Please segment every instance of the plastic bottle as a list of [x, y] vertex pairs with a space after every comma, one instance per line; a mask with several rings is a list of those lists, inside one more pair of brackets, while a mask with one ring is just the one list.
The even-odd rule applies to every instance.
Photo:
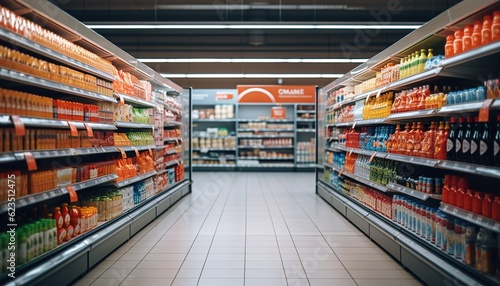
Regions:
[[483, 122], [482, 126], [479, 145], [479, 163], [482, 165], [491, 165], [492, 163], [493, 152], [492, 147], [495, 144], [492, 144], [492, 139], [489, 128], [489, 122]]
[[442, 202], [445, 203], [449, 204], [449, 199], [450, 191], [451, 185], [450, 187], [451, 181], [451, 175], [445, 175], [444, 180], [444, 184], [442, 190]]
[[64, 225], [64, 220], [61, 213], [60, 208], [61, 207], [55, 207], [53, 216], [56, 221], [56, 225], [58, 229], [63, 227]]
[[476, 191], [475, 191], [473, 199], [472, 207], [472, 211], [473, 213], [481, 215], [482, 213], [482, 201], [484, 196], [482, 192]]
[[463, 52], [465, 52], [471, 49], [472, 49], [472, 41], [473, 25], [467, 24], [469, 25], [465, 25], [464, 30], [462, 41], [462, 48]]
[[466, 190], [468, 189], [468, 184], [467, 179], [463, 177], [459, 177], [458, 182], [458, 188], [456, 194], [456, 206], [463, 209], [464, 207], [464, 202]]
[[470, 147], [472, 135], [472, 117], [469, 116], [467, 119], [467, 124], [466, 122], [464, 137], [462, 141], [462, 161], [465, 162], [469, 163], [471, 162], [470, 153]]
[[63, 203], [61, 209], [61, 214], [64, 222], [63, 227], [65, 227], [67, 228], [70, 224], [71, 219], [69, 213], [68, 205], [67, 203]]
[[19, 241], [18, 242], [19, 247], [18, 245], [17, 255], [19, 255], [15, 258], [17, 259], [17, 263], [21, 265], [27, 262], [27, 240], [26, 233], [24, 229], [25, 228], [22, 228], [18, 230], [19, 235], [18, 236]]
[[419, 73], [423, 72], [425, 68], [425, 64], [427, 60], [427, 54], [425, 49], [421, 49], [419, 58], [418, 59], [418, 73]]
[[466, 227], [465, 240], [465, 252], [464, 263], [470, 266], [475, 266], [476, 258], [476, 243], [477, 235], [476, 228], [473, 224], [468, 224]]
[[78, 236], [80, 233], [80, 222], [79, 224], [80, 215], [76, 207], [77, 206], [71, 205], [70, 208], [70, 224], [72, 225], [73, 229], [73, 236]]
[[484, 230], [484, 234], [481, 245], [481, 271], [486, 274], [495, 274], [495, 252], [496, 242], [490, 230]]
[[446, 160], [447, 139], [449, 134], [450, 127], [449, 122], [440, 122], [439, 129], [437, 133], [436, 134], [435, 145], [434, 158], [437, 159], [442, 160]]
[[462, 41], [463, 34], [463, 30], [456, 30], [454, 34], [454, 40], [453, 44], [454, 48], [454, 55], [457, 55], [463, 52], [463, 39]]
[[495, 134], [493, 140], [493, 162], [495, 166], [500, 167], [500, 115], [497, 115], [496, 120], [496, 127]]
[[475, 191], [471, 189], [468, 189], [465, 195], [464, 200], [464, 209], [468, 211], [472, 212], [473, 206], [472, 208], [474, 197]]
[[472, 47], [473, 49], [478, 47], [482, 45], [482, 37], [481, 33], [482, 29], [482, 21], [478, 20], [474, 22], [472, 37]]
[[494, 198], [492, 194], [488, 193], [487, 192], [484, 196], [483, 201], [482, 199], [481, 215], [485, 217], [490, 218], [492, 217], [492, 208], [493, 200]]
[[464, 127], [463, 122], [464, 124], [464, 120], [463, 118], [459, 118], [459, 123], [457, 129], [457, 133], [455, 143], [455, 157], [457, 161], [463, 161], [462, 143], [464, 136]]
[[472, 129], [473, 131], [470, 148], [470, 155], [471, 163], [475, 164], [479, 164], [480, 162], [480, 133], [480, 125], [478, 121], [478, 120], [477, 116], [474, 120], [474, 125]]
[[445, 52], [445, 58], [451, 58], [453, 55], [454, 57], [454, 41], [455, 39], [453, 35], [449, 35], [446, 37]]
[[482, 42], [481, 40], [482, 45], [484, 45], [489, 44], [492, 40], [492, 29], [491, 31], [492, 25], [492, 18], [490, 15], [486, 15], [485, 17], [484, 15], [481, 33]]
[[449, 198], [448, 203], [451, 205], [456, 206], [456, 200], [458, 188], [458, 176], [452, 176], [451, 179], [450, 189], [449, 194]]
[[453, 254], [455, 258], [460, 259], [462, 257], [463, 249], [464, 245], [462, 237], [462, 230], [463, 226], [462, 222], [458, 219], [455, 219], [454, 224], [455, 227], [454, 230], [455, 231], [454, 236], [455, 250]]
[[447, 149], [446, 147], [447, 155], [447, 160], [456, 160], [455, 151], [455, 146], [456, 136], [458, 125], [455, 123], [457, 122], [456, 118], [452, 117], [451, 120], [451, 124], [449, 133], [447, 141]]
[[500, 11], [495, 11], [493, 15], [493, 21], [491, 29], [492, 37], [492, 42], [500, 40]]
[[450, 255], [454, 256], [455, 254], [456, 249], [455, 242], [455, 228], [454, 219], [453, 219], [450, 217], [447, 222], [446, 229], [447, 229], [446, 233], [447, 247], [447, 253]]
[[500, 195], [496, 195], [494, 198], [491, 209], [492, 209], [492, 216], [491, 218], [496, 221], [500, 221]]

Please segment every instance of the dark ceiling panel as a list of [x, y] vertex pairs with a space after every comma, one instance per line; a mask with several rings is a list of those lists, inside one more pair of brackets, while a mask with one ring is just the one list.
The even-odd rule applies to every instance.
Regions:
[[[410, 24], [426, 22], [448, 8], [459, 2], [459, 0], [410, 0], [388, 1], [358, 0], [345, 1], [335, 0], [169, 0], [87, 0], [80, 1], [51, 0], [56, 5], [84, 23], [142, 22], [147, 23], [188, 23], [211, 22], [216, 24], [231, 21], [240, 23], [260, 21], [281, 23], [286, 22], [317, 23], [321, 22], [349, 24], [353, 23]], [[132, 55], [139, 58], [335, 58], [370, 58], [406, 35], [412, 30], [382, 30], [373, 37], [361, 37], [365, 31], [347, 30], [274, 30], [257, 31], [224, 29], [224, 30], [100, 30], [96, 31]], [[345, 73], [351, 70], [356, 64], [335, 65], [331, 64], [276, 64], [270, 65], [246, 64], [152, 64], [150, 66], [164, 73], [206, 73], [213, 71], [220, 73], [236, 72], [267, 73], [297, 73], [305, 71], [311, 73]], [[235, 79], [172, 79], [181, 86], [234, 88], [237, 83], [259, 83], [259, 79]], [[284, 84], [295, 83], [324, 85], [333, 79], [285, 79]], [[398, 10], [388, 9], [388, 3], [399, 3]], [[261, 83], [275, 83], [275, 80], [261, 80]], [[346, 47], [350, 48], [347, 54]]]

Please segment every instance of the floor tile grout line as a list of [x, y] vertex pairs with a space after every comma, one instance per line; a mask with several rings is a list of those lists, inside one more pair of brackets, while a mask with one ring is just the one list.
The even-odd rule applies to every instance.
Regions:
[[[219, 218], [216, 229], [211, 241], [207, 255], [203, 264], [202, 270], [198, 279], [197, 285], [199, 285], [208, 257], [210, 253], [210, 249], [211, 249], [215, 238], [217, 234], [217, 230], [219, 226], [224, 210], [225, 206], [226, 206], [229, 195], [234, 185], [238, 178], [234, 178], [231, 182], [230, 186], [227, 191], [228, 194], [227, 194], [223, 209], [222, 210], [220, 215]], [[219, 199], [221, 194], [224, 192], [225, 188], [223, 188], [214, 200], [209, 212], [208, 213], [204, 221], [208, 218], [208, 216], [215, 205], [215, 204]], [[201, 227], [200, 230], [201, 232]]]
[[[302, 260], [297, 250], [297, 247], [294, 240], [288, 224], [280, 206], [275, 197], [273, 192], [271, 188], [270, 189], [270, 192], [271, 194], [277, 203], [277, 206], [285, 223], [290, 234], [291, 239], [294, 245], [298, 257], [306, 278], [309, 284], [310, 284], [310, 282], [306, 271], [305, 270]], [[283, 268], [285, 272], [285, 279], [286, 277], [286, 272], [284, 268], [283, 258], [282, 261]], [[269, 186], [269, 182], [266, 181], [268, 186], [270, 187], [270, 184]], [[282, 257], [281, 254], [281, 250], [280, 252], [280, 256]], [[280, 247], [278, 242], [278, 248]], [[288, 284], [288, 278], [287, 280], [287, 286]], [[290, 196], [289, 192], [287, 192]]]
[[[330, 245], [325, 237], [321, 231], [317, 226], [315, 222], [310, 216], [305, 209], [304, 209], [298, 204], [305, 213], [309, 218], [318, 230], [318, 231], [326, 242], [327, 242], [328, 246], [331, 250], [335, 256], [340, 262], [344, 268], [344, 269], [349, 275], [356, 285], [358, 285], [351, 273], [348, 271], [343, 262], [338, 256], [337, 254]], [[281, 181], [279, 177], [278, 179], [280, 181]], [[295, 196], [294, 199], [296, 202]], [[322, 202], [325, 203], [326, 205], [326, 202]], [[288, 188], [285, 189], [288, 190]], [[307, 276], [307, 273], [306, 274]]]

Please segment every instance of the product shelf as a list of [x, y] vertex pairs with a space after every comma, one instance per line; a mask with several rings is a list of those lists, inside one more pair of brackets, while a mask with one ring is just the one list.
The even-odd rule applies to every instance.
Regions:
[[269, 139], [278, 138], [293, 138], [296, 136], [292, 135], [254, 135], [250, 136], [238, 136], [238, 138], [243, 139], [247, 139], [257, 138], [255, 139], [262, 138], [271, 138]]
[[152, 129], [154, 125], [150, 124], [145, 124], [130, 122], [124, 122], [116, 121], [115, 123], [116, 127], [120, 128], [139, 129]]
[[157, 172], [155, 171], [151, 171], [149, 172], [144, 174], [128, 179], [119, 182], [115, 182], [113, 185], [117, 188], [120, 188], [136, 183], [144, 180], [153, 176], [157, 174]]
[[314, 129], [297, 129], [296, 132], [298, 133], [302, 132], [305, 133], [312, 132], [316, 132], [316, 130]]
[[247, 163], [243, 161], [239, 161], [237, 166], [239, 167], [246, 168], [293, 168], [294, 166], [294, 164], [281, 164], [277, 163], [269, 164], [244, 164]]
[[220, 167], [218, 168], [223, 167], [228, 167], [226, 168], [232, 167], [230, 168], [236, 167], [236, 164], [193, 164], [193, 167]]
[[372, 188], [382, 192], [388, 192], [388, 190], [387, 186], [373, 182], [367, 179], [361, 177], [355, 174], [345, 171], [325, 162], [324, 166], [329, 168], [339, 173], [339, 175], [344, 175], [361, 183]]
[[167, 150], [166, 154], [164, 156], [168, 155], [177, 154], [181, 153], [182, 152], [178, 152], [175, 148], [173, 149], [171, 149]]
[[8, 70], [4, 68], [0, 68], [0, 78], [11, 81], [27, 85], [41, 88], [79, 97], [96, 101], [110, 102], [114, 103], [118, 102], [114, 98], [105, 95], [90, 91], [74, 87], [44, 79], [30, 75], [11, 70]]
[[457, 65], [464, 64], [476, 59], [480, 58], [497, 53], [500, 49], [500, 42], [497, 41], [477, 48], [457, 55], [450, 58], [445, 59], [441, 61], [440, 66], [446, 68], [452, 67]]
[[[94, 130], [116, 130], [116, 126], [112, 124], [101, 123], [91, 122], [86, 122], [66, 120], [55, 119], [49, 118], [40, 118], [23, 116], [19, 116], [22, 123], [27, 127], [44, 128], [65, 129], [69, 129], [68, 122], [73, 124], [77, 129], [86, 129], [85, 124], [92, 128]], [[0, 125], [8, 125], [12, 126], [13, 124], [11, 117], [8, 115], [0, 115]]]
[[212, 157], [204, 156], [201, 156], [197, 157], [193, 157], [193, 159], [198, 160], [213, 160], [211, 161], [215, 160], [217, 161], [224, 160], [236, 160], [236, 158], [228, 158], [224, 157], [226, 158]]
[[[29, 206], [41, 203], [47, 200], [62, 196], [68, 193], [67, 186], [62, 186], [54, 189], [35, 194], [32, 194], [21, 198], [17, 198], [15, 203], [17, 208]], [[77, 183], [71, 185], [75, 191], [79, 191], [85, 189], [94, 187], [114, 180], [119, 177], [115, 174], [112, 174], [104, 176]], [[0, 205], [0, 213], [3, 213], [9, 210], [8, 202], [2, 202]]]
[[167, 103], [166, 102], [162, 102], [162, 105], [163, 103], [165, 109], [175, 113], [179, 113], [179, 109], [175, 108], [171, 106]]
[[182, 122], [176, 121], [165, 121], [164, 126], [165, 127], [173, 127], [182, 126]]
[[260, 129], [256, 128], [258, 129], [238, 129], [238, 132], [292, 132], [295, 130], [293, 129]]
[[295, 121], [292, 119], [238, 119], [238, 122], [262, 122], [279, 123], [292, 123]]
[[424, 110], [418, 110], [406, 112], [399, 113], [395, 113], [391, 114], [386, 118], [385, 122], [391, 122], [396, 123], [402, 120], [409, 120], [425, 118], [434, 117], [439, 109], [426, 109]]
[[385, 123], [385, 118], [378, 118], [376, 119], [362, 120], [351, 122], [343, 122], [331, 124], [329, 124], [329, 126], [344, 127], [360, 126], [364, 126], [376, 124], [381, 124]]
[[441, 200], [442, 196], [437, 194], [429, 194], [417, 191], [413, 189], [400, 185], [396, 183], [388, 183], [387, 186], [390, 192], [391, 191], [392, 191], [404, 194], [420, 200], [425, 201], [429, 199], [432, 199]]
[[141, 99], [127, 95], [115, 92], [115, 94], [114, 94], [117, 99], [123, 98], [124, 102], [129, 104], [135, 107], [148, 107], [152, 108], [156, 107], [156, 104], [152, 102]]
[[314, 110], [297, 110], [297, 113], [300, 114], [313, 114], [317, 112]]
[[487, 229], [500, 234], [500, 222], [491, 219], [460, 208], [455, 207], [451, 205], [441, 202], [439, 209], [444, 212], [451, 215], [479, 226]]
[[315, 122], [316, 119], [298, 119], [300, 118], [296, 119], [297, 122]]
[[183, 138], [181, 137], [166, 137], [165, 139], [164, 137], [164, 142], [171, 141], [176, 141], [178, 142], [183, 140]]
[[70, 66], [79, 70], [87, 73], [92, 74], [100, 78], [110, 81], [114, 81], [115, 79], [113, 75], [109, 74], [98, 69], [53, 50], [45, 46], [39, 44], [22, 36], [7, 30], [4, 28], [0, 28], [0, 39], [15, 45], [31, 51], [64, 64]]
[[156, 146], [149, 146], [145, 145], [147, 146], [116, 146], [119, 147], [124, 151], [126, 152], [130, 152], [135, 151], [136, 148], [139, 151], [152, 150], [156, 148]]
[[294, 157], [285, 158], [267, 157], [259, 157], [253, 156], [255, 157], [239, 157], [239, 159], [254, 160], [274, 160], [278, 161], [289, 160], [294, 160]]
[[203, 153], [205, 153], [211, 151], [236, 151], [236, 148], [193, 148], [193, 151], [199, 151]]
[[236, 122], [236, 119], [193, 119], [193, 123], [202, 122]]
[[452, 161], [440, 160], [436, 165], [437, 169], [438, 168], [454, 171], [467, 173], [482, 176], [500, 179], [500, 168], [489, 166], [485, 166], [466, 163]]
[[[0, 163], [8, 163], [18, 161], [24, 161], [25, 157], [24, 153], [26, 152], [31, 153], [34, 159], [37, 160], [55, 158], [65, 157], [70, 156], [76, 156], [93, 155], [105, 153], [114, 153], [119, 151], [116, 147], [94, 147], [92, 148], [69, 148], [65, 149], [43, 150], [25, 151], [13, 152], [9, 152], [10, 156], [6, 154], [0, 155]], [[11, 159], [9, 161], [4, 161], [6, 157]]]
[[239, 145], [238, 148], [245, 149], [251, 148], [252, 149], [286, 149], [294, 148], [294, 146], [293, 145], [287, 146], [247, 146]]
[[193, 138], [197, 138], [210, 139], [234, 139], [237, 137], [233, 136], [193, 136]]
[[[459, 104], [443, 106], [443, 107], [437, 110], [437, 115], [444, 116], [454, 116], [461, 113], [474, 112], [478, 112], [480, 109], [484, 101], [479, 101], [475, 102], [471, 102]], [[500, 109], [500, 100], [496, 99], [495, 99], [491, 107], [489, 108], [495, 110]]]

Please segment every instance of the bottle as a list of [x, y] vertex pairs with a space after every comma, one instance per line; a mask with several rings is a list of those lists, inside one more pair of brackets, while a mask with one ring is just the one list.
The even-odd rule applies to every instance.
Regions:
[[407, 131], [406, 139], [405, 154], [411, 156], [413, 156], [414, 142], [414, 135], [416, 130], [416, 126], [417, 126], [416, 122], [413, 122], [411, 129], [408, 133]]
[[480, 162], [480, 133], [480, 125], [478, 121], [478, 117], [476, 117], [474, 121], [473, 132], [471, 140], [470, 151], [470, 157], [471, 161], [470, 162], [474, 164], [479, 164]]
[[472, 135], [472, 117], [469, 116], [467, 119], [467, 123], [465, 129], [464, 137], [462, 141], [462, 161], [465, 162], [469, 163], [471, 162], [470, 153], [470, 147]]
[[476, 48], [482, 45], [482, 38], [481, 34], [482, 28], [482, 21], [478, 20], [474, 22], [472, 37], [472, 48]]
[[482, 199], [481, 215], [488, 218], [491, 218], [492, 214], [492, 209], [493, 199], [494, 199], [492, 194], [488, 193], [487, 192], [484, 196], [483, 201]]
[[456, 250], [455, 247], [455, 228], [454, 219], [452, 219], [451, 216], [448, 220], [446, 227], [446, 231], [447, 249], [447, 253], [450, 255], [454, 256]]
[[80, 233], [80, 222], [79, 224], [80, 215], [76, 207], [77, 206], [71, 205], [70, 208], [70, 223], [73, 227], [73, 236], [77, 237]]
[[63, 227], [64, 225], [64, 220], [61, 213], [60, 208], [61, 207], [55, 207], [53, 216], [56, 221], [57, 230]]
[[478, 271], [482, 272], [482, 250], [481, 248], [486, 234], [486, 230], [482, 228], [481, 227], [478, 233], [477, 233], [475, 245], [475, 267]]
[[500, 167], [500, 115], [497, 115], [496, 120], [496, 130], [493, 142], [493, 155], [494, 165], [498, 167]]
[[481, 192], [477, 191], [475, 191], [472, 204], [472, 211], [473, 213], [481, 215], [482, 213], [482, 209], [481, 211], [482, 205], [483, 195]]
[[458, 176], [452, 176], [451, 178], [451, 182], [449, 192], [449, 198], [448, 200], [450, 205], [455, 206], [456, 206], [456, 199], [458, 188]]
[[493, 21], [491, 29], [492, 37], [492, 42], [494, 42], [500, 40], [500, 10], [499, 12], [498, 10], [494, 12]]
[[484, 234], [483, 239], [481, 245], [481, 271], [485, 274], [495, 274], [495, 252], [496, 242], [490, 230], [484, 230]]
[[463, 161], [462, 143], [464, 136], [464, 127], [463, 122], [464, 124], [464, 120], [463, 118], [459, 118], [459, 123], [457, 128], [457, 132], [455, 144], [455, 157], [457, 161]]
[[428, 50], [427, 59], [430, 59], [434, 57], [433, 53], [433, 49], [431, 48], [429, 49]]
[[449, 122], [443, 123], [445, 122], [440, 122], [439, 129], [439, 130], [436, 134], [435, 145], [434, 158], [437, 159], [442, 160], [446, 160], [446, 156], [447, 140], [449, 132], [450, 127]]
[[427, 60], [427, 56], [426, 51], [425, 49], [421, 49], [420, 54], [418, 61], [418, 71], [419, 73], [423, 72], [425, 68], [425, 64]]
[[61, 214], [64, 222], [63, 227], [67, 227], [66, 228], [70, 225], [71, 218], [70, 217], [68, 206], [68, 204], [67, 203], [63, 203], [61, 209]]
[[451, 120], [451, 124], [449, 133], [447, 141], [447, 149], [446, 147], [447, 153], [447, 160], [456, 160], [455, 151], [455, 145], [457, 129], [458, 127], [456, 123], [457, 122], [456, 118], [452, 117]]
[[496, 221], [500, 221], [500, 195], [496, 195], [494, 198], [491, 209], [492, 216], [491, 218]]
[[464, 32], [462, 40], [462, 48], [463, 52], [465, 52], [471, 49], [472, 49], [472, 41], [473, 25], [467, 24], [469, 25], [465, 25], [464, 30]]
[[434, 154], [435, 134], [435, 126], [436, 128], [435, 122], [431, 122], [431, 124], [429, 130], [424, 133], [424, 138], [422, 141], [422, 149], [421, 156], [427, 158], [433, 158]]
[[458, 180], [458, 188], [456, 194], [456, 206], [463, 209], [464, 208], [465, 198], [465, 194], [469, 186], [468, 187], [468, 182], [466, 178], [464, 177], [459, 177]]
[[416, 156], [421, 156], [422, 144], [423, 138], [424, 140], [424, 135], [422, 122], [418, 122], [416, 132], [415, 130], [413, 141], [414, 139], [413, 146], [414, 150], [413, 151], [413, 155]]
[[449, 35], [446, 37], [445, 52], [445, 58], [451, 58], [454, 54], [454, 41], [455, 39], [453, 35]]
[[474, 266], [476, 261], [476, 243], [477, 235], [476, 228], [473, 224], [468, 224], [466, 227], [465, 240], [465, 258], [464, 260], [465, 264], [469, 265], [470, 266]]
[[444, 184], [442, 190], [442, 202], [448, 204], [449, 204], [449, 197], [451, 185], [451, 175], [445, 175], [444, 180]]
[[492, 29], [491, 31], [492, 25], [492, 18], [490, 15], [486, 15], [483, 19], [483, 23], [481, 32], [482, 44], [483, 45], [489, 44], [492, 40]]
[[462, 39], [463, 35], [463, 31], [461, 30], [457, 30], [454, 34], [454, 55], [455, 55], [459, 54], [463, 52], [463, 43]]
[[482, 127], [479, 145], [479, 164], [484, 165], [491, 165], [492, 161], [493, 153], [492, 146], [492, 142], [490, 133], [489, 128], [489, 122], [484, 122]]
[[26, 233], [24, 228], [22, 228], [18, 230], [18, 242], [17, 259], [17, 263], [21, 265], [27, 262], [27, 240]]
[[462, 256], [464, 244], [464, 242], [462, 238], [462, 232], [463, 225], [462, 223], [459, 219], [455, 219], [454, 222], [455, 227], [454, 232], [455, 230], [454, 236], [455, 250], [453, 254], [455, 258], [460, 259]]

